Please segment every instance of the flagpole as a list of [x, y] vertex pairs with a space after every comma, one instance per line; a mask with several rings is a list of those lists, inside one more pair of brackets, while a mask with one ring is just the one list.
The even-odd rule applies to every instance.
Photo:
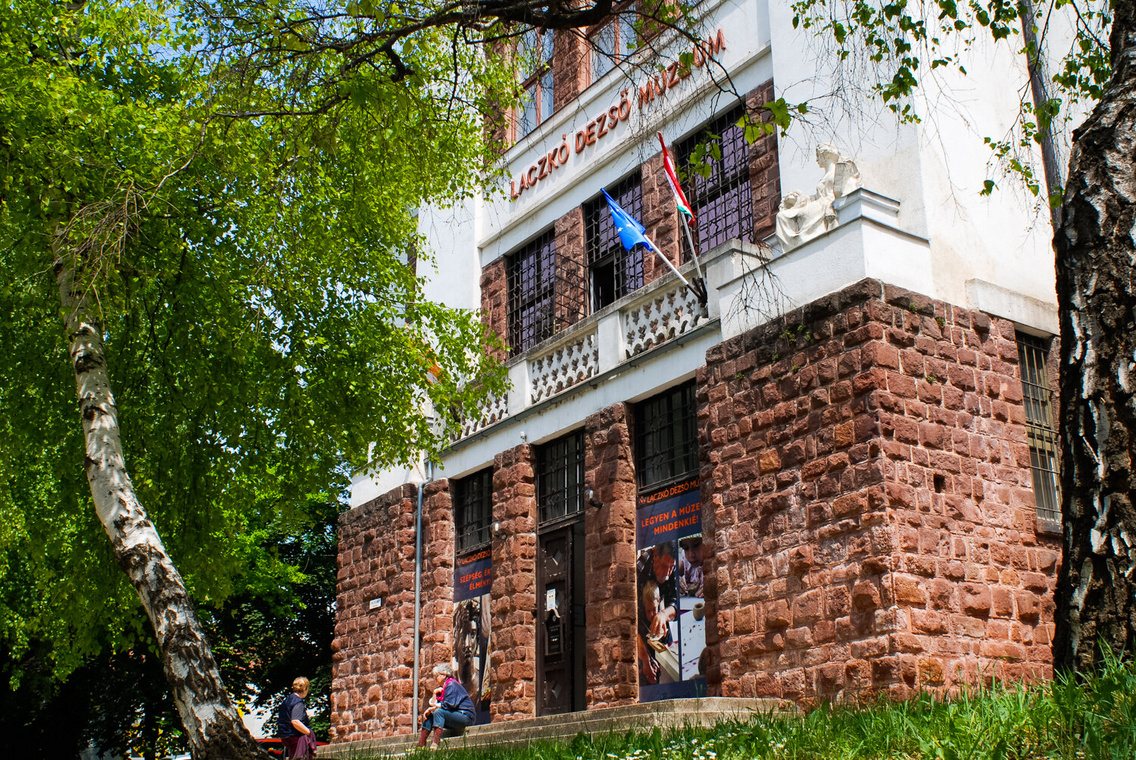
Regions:
[[700, 297], [703, 303], [706, 303], [707, 298], [705, 277], [701, 269], [699, 257], [688, 225], [684, 223], [680, 219], [680, 223], [684, 230], [686, 238], [691, 249], [693, 259], [695, 263], [698, 278], [702, 283], [702, 288], [703, 292]]
[[687, 289], [704, 303], [705, 299], [697, 290], [679, 271], [669, 259], [648, 236], [643, 235], [643, 239], [646, 240], [652, 250], [661, 258]]
[[646, 233], [644, 226], [628, 215], [607, 192], [605, 188], [601, 191], [608, 204], [616, 231], [625, 250], [630, 253], [638, 244], [643, 244], [650, 250], [654, 250], [672, 272], [682, 283], [705, 306], [705, 297], [681, 274], [677, 268]]
[[660, 143], [663, 161], [663, 167], [671, 187], [679, 211], [680, 223], [683, 227], [685, 235], [689, 245], [698, 276], [701, 293], [696, 293], [704, 306], [707, 301], [707, 289], [698, 254], [690, 229], [690, 225], [694, 220], [693, 212], [678, 182], [673, 163], [670, 156], [661, 130], [657, 135]]

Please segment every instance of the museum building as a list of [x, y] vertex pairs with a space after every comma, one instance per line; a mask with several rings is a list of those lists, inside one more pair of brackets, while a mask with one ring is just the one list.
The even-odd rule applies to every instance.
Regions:
[[[960, 118], [902, 125], [870, 113], [792, 138], [759, 129], [770, 101], [801, 102], [832, 90], [833, 77], [811, 37], [793, 27], [790, 10], [761, 0], [705, 1], [698, 41], [663, 32], [644, 42], [632, 24], [617, 19], [581, 34], [532, 31], [522, 39], [534, 63], [518, 76], [531, 97], [505, 120], [510, 143], [501, 193], [421, 214], [421, 230], [437, 254], [424, 294], [453, 306], [475, 308], [506, 343], [510, 390], [471, 418], [436, 468], [358, 473], [339, 527], [339, 569], [331, 717], [334, 744], [411, 733], [434, 685], [429, 668], [452, 658], [485, 723], [686, 697], [765, 697], [805, 704], [1048, 675], [1060, 538], [1053, 403], [1056, 314], [1049, 229], [1027, 200], [1008, 193], [979, 197], [988, 157], [981, 135]], [[996, 72], [969, 91], [1000, 128], [1013, 120], [1025, 63], [994, 53], [985, 62]], [[642, 225], [658, 250], [624, 248], [601, 188]], [[675, 164], [695, 221], [687, 226], [668, 179], [659, 134]]]

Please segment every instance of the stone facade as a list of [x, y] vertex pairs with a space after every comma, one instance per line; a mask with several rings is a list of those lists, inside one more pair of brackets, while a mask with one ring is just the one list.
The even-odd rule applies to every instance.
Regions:
[[494, 575], [491, 591], [492, 617], [491, 674], [493, 695], [491, 710], [493, 720], [535, 717], [536, 631], [535, 625], [536, 595], [535, 559], [536, 553], [536, 505], [532, 446], [524, 445], [499, 454], [495, 459], [493, 482], [494, 494], [493, 519], [500, 524], [499, 535], [492, 540], [493, 571]]
[[821, 699], [856, 699], [882, 693], [901, 699], [920, 689], [949, 689], [986, 678], [1017, 679], [1049, 674], [1053, 612], [1052, 591], [1059, 548], [1056, 538], [1037, 532], [1014, 330], [1011, 324], [867, 280], [712, 349], [699, 379], [704, 511], [712, 513], [720, 667], [709, 676], [725, 696], [770, 696], [805, 702]]
[[[416, 486], [407, 485], [341, 515], [339, 527], [339, 566], [337, 588], [337, 620], [333, 647], [333, 665], [331, 739], [337, 743], [411, 731], [413, 703], [413, 650]], [[439, 662], [448, 661], [452, 642], [453, 514], [446, 480], [425, 485], [423, 511], [424, 536], [421, 631], [422, 640], [421, 667], [423, 674]], [[420, 712], [429, 696], [427, 680], [420, 696]], [[376, 609], [369, 606], [374, 598], [382, 601]]]
[[[679, 216], [663, 166], [661, 152], [654, 155], [641, 166], [641, 183], [643, 203], [643, 218], [639, 220], [643, 225], [647, 235], [676, 267], [681, 263], [683, 252], [688, 246], [682, 238]], [[670, 271], [669, 267], [662, 261], [656, 253], [643, 251], [643, 284], [649, 284]]]
[[555, 53], [552, 60], [554, 96], [554, 109], [559, 110], [567, 106], [577, 99], [590, 83], [591, 77], [591, 47], [586, 39], [574, 30], [559, 30], [554, 33]]
[[587, 704], [598, 708], [637, 703], [636, 623], [635, 530], [636, 483], [627, 404], [617, 404], [591, 416], [586, 421], [585, 483], [594, 484], [595, 498], [604, 505], [599, 509], [587, 508], [585, 552], [586, 572], [586, 681]]
[[[775, 219], [781, 201], [781, 194], [776, 137], [773, 133], [762, 136], [750, 145], [749, 163], [755, 231], [754, 240], [762, 240], [774, 233]], [[753, 117], [769, 123], [772, 116], [764, 108], [765, 104], [774, 101], [776, 97], [773, 82], [769, 81], [746, 95], [746, 110]]]
[[[557, 259], [554, 318], [557, 331], [565, 329], [587, 316], [590, 297], [583, 208], [576, 207], [556, 220], [553, 225]], [[681, 229], [679, 214], [663, 168], [662, 155], [659, 151], [640, 166], [643, 207], [642, 223], [648, 235], [674, 265], [684, 262], [688, 247]], [[754, 226], [752, 240], [759, 241], [772, 233], [776, 214], [781, 200], [775, 135], [769, 134], [758, 139], [748, 148]], [[508, 342], [506, 258], [500, 257], [486, 265], [481, 274], [481, 295], [483, 323]], [[575, 98], [581, 85], [579, 78], [588, 48], [575, 49], [582, 43], [561, 40], [565, 35], [557, 35], [557, 45], [566, 44], [575, 52], [554, 58], [557, 104], [564, 98]], [[768, 120], [770, 114], [762, 108], [775, 97], [771, 80], [745, 96], [746, 111], [754, 118]], [[653, 252], [643, 252], [644, 285], [670, 272], [669, 267]], [[562, 71], [562, 62], [572, 56], [583, 56], [575, 72]]]
[[[501, 338], [507, 346], [509, 340], [508, 323], [507, 280], [506, 259], [498, 258], [483, 268], [480, 283], [482, 321], [488, 329]], [[508, 353], [499, 350], [497, 358], [504, 361]]]
[[583, 208], [578, 206], [557, 220], [554, 228], [557, 263], [555, 290], [555, 322], [558, 330], [566, 329], [587, 316], [588, 302], [588, 267], [584, 242], [584, 217]]
[[[920, 690], [951, 692], [960, 686], [1049, 675], [1058, 537], [1039, 529], [1032, 492], [1016, 334], [1012, 323], [867, 280], [711, 348], [695, 380], [706, 579], [708, 692], [711, 696], [776, 698], [798, 702], [908, 697]], [[415, 488], [407, 485], [342, 516], [332, 739], [350, 741], [410, 732]], [[602, 507], [585, 507], [585, 703], [590, 708], [635, 704], [639, 699], [636, 645], [635, 507], [637, 494], [631, 406], [620, 402], [585, 419], [585, 481]], [[493, 463], [493, 582], [491, 590], [491, 718], [499, 722], [536, 716], [536, 496], [533, 447], [527, 444], [499, 453]], [[449, 657], [452, 642], [454, 530], [449, 482], [429, 482], [424, 490], [423, 672]]]

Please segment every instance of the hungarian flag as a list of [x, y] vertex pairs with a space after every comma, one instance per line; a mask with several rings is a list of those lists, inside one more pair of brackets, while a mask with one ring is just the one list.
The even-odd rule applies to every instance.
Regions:
[[674, 164], [667, 149], [662, 133], [658, 132], [658, 136], [662, 149], [664, 168], [670, 185], [675, 198], [677, 207], [689, 226], [694, 226], [696, 222], [693, 212], [678, 182]]

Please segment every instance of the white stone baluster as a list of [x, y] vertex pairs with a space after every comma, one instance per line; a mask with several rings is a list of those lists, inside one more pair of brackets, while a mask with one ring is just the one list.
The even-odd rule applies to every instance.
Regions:
[[631, 358], [692, 330], [708, 318], [705, 307], [688, 289], [679, 284], [674, 288], [656, 294], [648, 300], [630, 308], [622, 314], [627, 358]]
[[592, 332], [574, 341], [560, 345], [549, 352], [530, 360], [529, 368], [531, 395], [531, 404], [537, 403], [596, 375], [599, 361], [596, 334]]

